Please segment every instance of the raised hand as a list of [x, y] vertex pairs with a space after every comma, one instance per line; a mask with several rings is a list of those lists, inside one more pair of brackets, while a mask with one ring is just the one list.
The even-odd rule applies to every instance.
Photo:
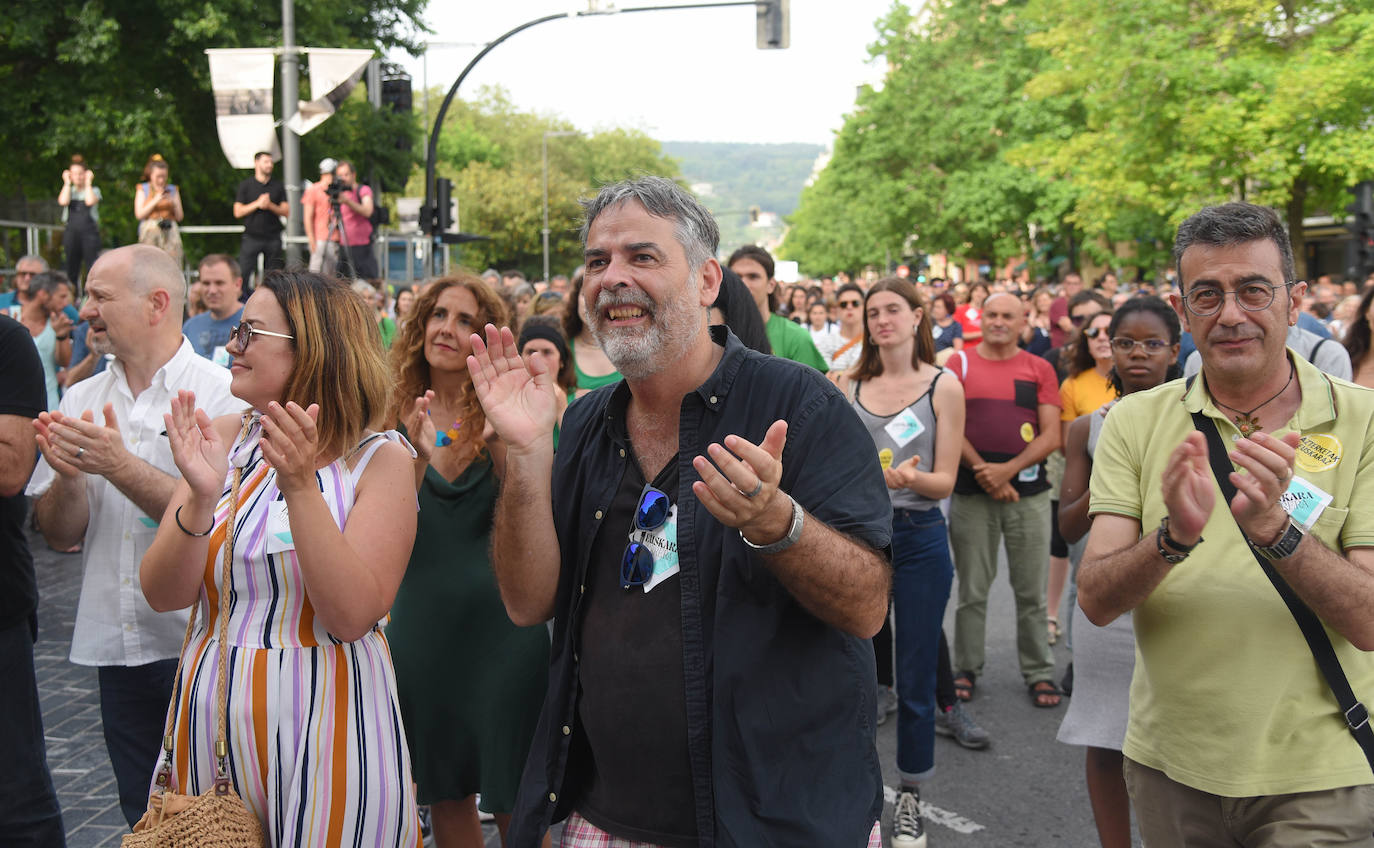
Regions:
[[285, 494], [301, 491], [319, 491], [315, 473], [318, 462], [318, 434], [316, 423], [319, 411], [318, 403], [303, 409], [292, 400], [284, 406], [273, 400], [262, 418], [263, 434], [259, 442], [264, 457], [275, 470], [277, 487]]
[[417, 454], [417, 459], [427, 464], [434, 451], [437, 431], [429, 413], [429, 406], [436, 395], [432, 390], [428, 390], [421, 396], [416, 398], [413, 407], [403, 420], [409, 439]]
[[1201, 432], [1193, 431], [1173, 451], [1162, 477], [1162, 492], [1169, 518], [1169, 536], [1182, 544], [1191, 545], [1200, 537], [1215, 504], [1215, 493], [1205, 437]]
[[107, 476], [118, 473], [129, 459], [111, 403], [104, 407], [104, 426], [95, 423], [93, 411], [86, 410], [78, 417], [67, 416], [59, 411], [42, 413], [34, 423], [39, 447], [50, 464], [58, 473], [70, 476], [81, 472]]
[[786, 441], [787, 421], [777, 420], [769, 428], [761, 444], [756, 445], [736, 435], [726, 436], [724, 446], [713, 442], [707, 449], [710, 459], [698, 455], [692, 464], [702, 479], [692, 485], [693, 492], [712, 515], [727, 526], [738, 529], [758, 544], [772, 543], [785, 535], [791, 520], [791, 507], [784, 496], [777, 498], [782, 471], [781, 458]]
[[171, 412], [163, 416], [174, 461], [195, 496], [210, 500], [216, 500], [222, 492], [228, 472], [228, 448], [215, 430], [207, 413], [195, 406], [195, 396], [193, 392], [182, 390], [171, 401]]
[[486, 340], [474, 333], [471, 338], [473, 352], [467, 359], [468, 370], [487, 419], [498, 437], [506, 443], [512, 452], [552, 451], [552, 434], [557, 418], [557, 388], [554, 377], [541, 354], [533, 354], [528, 369], [520, 356], [513, 333], [508, 327], [497, 329], [492, 323], [485, 326]]
[[1297, 446], [1302, 438], [1299, 433], [1291, 432], [1279, 437], [1259, 432], [1236, 442], [1228, 457], [1243, 470], [1230, 473], [1230, 479], [1238, 491], [1231, 504], [1231, 512], [1248, 537], [1258, 544], [1267, 545], [1277, 541], [1287, 527], [1289, 516], [1279, 503], [1292, 478]]

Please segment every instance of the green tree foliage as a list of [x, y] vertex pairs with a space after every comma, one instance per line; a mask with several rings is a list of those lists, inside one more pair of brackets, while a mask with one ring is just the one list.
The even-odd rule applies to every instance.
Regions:
[[[437, 175], [454, 180], [453, 197], [458, 201], [460, 229], [490, 239], [461, 246], [460, 263], [471, 268], [521, 269], [531, 280], [542, 276], [543, 179], [541, 150], [545, 132], [576, 132], [571, 124], [555, 117], [519, 111], [500, 89], [483, 88], [475, 101], [453, 100], [437, 145]], [[676, 178], [679, 167], [662, 153], [660, 144], [637, 130], [607, 129], [588, 135], [551, 136], [548, 141], [551, 273], [570, 273], [581, 261], [579, 199], [595, 192], [602, 185], [630, 176], [647, 173]], [[424, 195], [423, 172], [416, 172], [409, 185], [408, 194]]]
[[1123, 219], [1157, 227], [1156, 238], [1167, 244], [1176, 225], [1199, 207], [1240, 197], [1285, 211], [1298, 259], [1303, 260], [1301, 219], [1319, 209], [1341, 209], [1344, 185], [1374, 176], [1374, 133], [1370, 133], [1374, 92], [1374, 4], [1364, 0], [1292, 0], [1288, 2], [1153, 0], [1149, 3], [1103, 2], [1099, 0], [1030, 0], [1025, 14], [1040, 31], [1029, 39], [1053, 58], [1026, 88], [1034, 98], [1077, 97], [1084, 109], [1084, 121], [1069, 137], [1033, 139], [1012, 158], [1049, 176], [1069, 179], [1081, 188], [1070, 218], [1091, 235], [1103, 234]]
[[877, 23], [878, 38], [870, 53], [885, 60], [889, 69], [881, 89], [865, 88], [835, 141], [834, 155], [823, 175], [805, 191], [783, 251], [815, 273], [849, 269], [916, 252], [948, 252], [956, 256], [1000, 259], [1031, 251], [1031, 224], [1042, 241], [1060, 234], [1072, 190], [1008, 160], [1006, 152], [1028, 137], [1062, 131], [1076, 112], [1072, 98], [1062, 97], [1031, 104], [1021, 91], [1045, 59], [1044, 51], [1027, 43], [1027, 24], [1020, 12], [1025, 0], [946, 0], [926, 4], [926, 19], [918, 22], [901, 2]]
[[[225, 160], [216, 133], [206, 48], [265, 47], [281, 43], [280, 3], [249, 0], [161, 0], [153, 4], [133, 0], [15, 0], [0, 18], [0, 111], [5, 117], [0, 123], [0, 182], [21, 212], [34, 217], [48, 212], [61, 186], [60, 173], [73, 153], [85, 155], [104, 194], [102, 226], [106, 242], [126, 243], [136, 238], [131, 199], [147, 158], [156, 151], [168, 161], [172, 180], [182, 187], [188, 224], [232, 224], [233, 189], [248, 172], [232, 169]], [[425, 0], [295, 0], [296, 43], [311, 46], [415, 49]], [[329, 140], [345, 141], [364, 175], [375, 157], [378, 167], [394, 167], [395, 116], [373, 117], [350, 102], [342, 112], [303, 140], [303, 152], [312, 155]], [[302, 174], [312, 178], [313, 162], [303, 158]], [[187, 248], [192, 257], [201, 252], [199, 242]], [[367, 130], [340, 126], [354, 120]], [[302, 94], [309, 92], [303, 63]]]

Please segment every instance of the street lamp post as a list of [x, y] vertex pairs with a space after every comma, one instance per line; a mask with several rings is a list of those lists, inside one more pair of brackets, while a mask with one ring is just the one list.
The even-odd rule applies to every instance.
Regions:
[[572, 131], [545, 131], [542, 136], [543, 212], [542, 242], [543, 252], [543, 280], [546, 284], [550, 279], [550, 240], [548, 182], [548, 138], [553, 137], [565, 137], [579, 135]]

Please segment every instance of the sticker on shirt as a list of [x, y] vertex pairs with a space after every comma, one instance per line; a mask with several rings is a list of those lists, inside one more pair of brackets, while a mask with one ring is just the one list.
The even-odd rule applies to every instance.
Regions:
[[1035, 483], [1039, 478], [1039, 464], [1024, 468], [1017, 476], [1018, 482], [1029, 483]]
[[291, 532], [287, 502], [283, 500], [274, 500], [270, 502], [267, 528], [266, 553], [275, 554], [294, 549], [294, 543]]
[[211, 359], [215, 364], [226, 368], [230, 366], [231, 362], [231, 358], [227, 351], [226, 345], [217, 346], [213, 349]]
[[886, 470], [890, 469], [893, 463], [894, 457], [893, 451], [888, 448], [883, 448], [878, 453], [881, 469]]
[[1333, 496], [1318, 488], [1302, 478], [1294, 476], [1287, 489], [1280, 498], [1280, 504], [1288, 513], [1293, 522], [1299, 525], [1304, 532], [1309, 532], [1323, 511], [1333, 501]]
[[663, 525], [652, 530], [646, 531], [634, 528], [629, 535], [629, 541], [643, 545], [653, 557], [654, 567], [652, 577], [643, 585], [643, 591], [647, 593], [680, 571], [677, 541], [677, 528], [678, 506], [673, 504]]
[[925, 426], [908, 406], [891, 421], [883, 429], [899, 448], [904, 447], [924, 431]]
[[1342, 451], [1341, 442], [1334, 435], [1314, 433], [1303, 436], [1297, 448], [1295, 461], [1297, 468], [1310, 473], [1318, 473], [1332, 469], [1340, 462]]
[[1024, 422], [1020, 428], [1020, 435], [1024, 442], [1028, 443], [1032, 442], [1035, 437], [1034, 427], [1028, 422]]

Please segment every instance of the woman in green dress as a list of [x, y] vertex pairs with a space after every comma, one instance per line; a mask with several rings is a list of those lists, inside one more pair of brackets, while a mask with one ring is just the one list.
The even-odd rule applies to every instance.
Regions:
[[490, 528], [504, 454], [501, 444], [484, 440], [485, 420], [466, 368], [471, 335], [488, 322], [501, 325], [508, 319], [502, 299], [477, 276], [461, 273], [434, 281], [417, 300], [390, 351], [395, 385], [392, 409], [416, 449], [416, 482], [420, 509], [414, 550], [394, 605], [388, 630], [420, 804], [429, 804], [436, 846], [483, 846], [476, 795], [480, 794], [482, 811], [494, 814], [503, 838], [546, 687], [550, 637], [545, 626], [521, 628], [511, 623], [501, 600], [488, 557]]

